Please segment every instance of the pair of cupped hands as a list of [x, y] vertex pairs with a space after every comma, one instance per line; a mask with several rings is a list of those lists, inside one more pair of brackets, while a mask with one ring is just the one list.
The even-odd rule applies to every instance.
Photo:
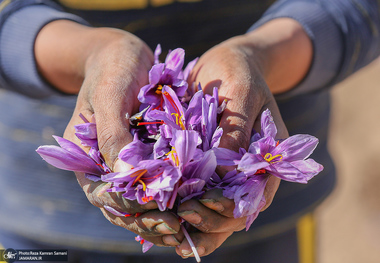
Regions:
[[[83, 122], [79, 115], [83, 114], [89, 120], [94, 113], [96, 118], [99, 148], [109, 167], [118, 172], [122, 166], [117, 158], [120, 149], [132, 141], [126, 114], [132, 115], [138, 111], [139, 103], [137, 96], [141, 87], [148, 83], [148, 73], [154, 61], [153, 52], [143, 41], [128, 32], [107, 28], [92, 28], [80, 25], [70, 21], [55, 21], [44, 27], [37, 40], [35, 50], [39, 70], [46, 79], [58, 89], [67, 93], [78, 93], [76, 108], [64, 134], [65, 138], [81, 145], [75, 134], [74, 126]], [[289, 136], [282, 120], [274, 98], [265, 81], [265, 55], [250, 43], [253, 33], [232, 38], [210, 49], [200, 57], [188, 79], [189, 85], [199, 82], [206, 93], [211, 93], [214, 87], [218, 87], [220, 100], [227, 98], [228, 102], [219, 124], [224, 132], [220, 146], [237, 151], [240, 147], [248, 148], [252, 129], [260, 130], [260, 115], [263, 110], [270, 109], [278, 130], [278, 138], [283, 139]], [[91, 204], [99, 208], [107, 219], [112, 223], [127, 229], [158, 246], [174, 246], [177, 254], [184, 258], [193, 256], [189, 243], [180, 229], [179, 219], [170, 212], [159, 212], [154, 200], [144, 205], [124, 199], [120, 193], [108, 193], [98, 194], [104, 183], [90, 181], [81, 173], [76, 173], [79, 183]], [[216, 249], [232, 234], [245, 228], [246, 218], [233, 218], [234, 202], [224, 197], [221, 190], [212, 190], [204, 194], [200, 200], [189, 200], [181, 204], [178, 209], [178, 215], [192, 225], [195, 230], [190, 235], [200, 256], [208, 255]], [[280, 183], [278, 178], [271, 176], [265, 190], [266, 205], [263, 210], [269, 206]], [[135, 217], [118, 217], [107, 211], [103, 206], [109, 206], [117, 210], [132, 214], [139, 214]], [[60, 43], [52, 44], [53, 38], [60, 31]], [[61, 52], [55, 52], [58, 46], [63, 45]], [[219, 168], [220, 176], [223, 176], [223, 168]]]

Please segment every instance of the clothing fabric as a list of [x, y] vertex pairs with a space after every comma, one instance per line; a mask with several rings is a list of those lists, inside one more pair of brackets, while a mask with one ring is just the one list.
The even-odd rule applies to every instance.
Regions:
[[[34, 40], [43, 26], [52, 21], [60, 19], [68, 19], [85, 25], [118, 27], [135, 34], [147, 42], [153, 50], [159, 42], [164, 49], [184, 48], [188, 60], [200, 55], [212, 46], [230, 37], [252, 30], [273, 19], [281, 17], [289, 17], [299, 21], [312, 40], [315, 55], [309, 73], [299, 85], [290, 91], [276, 97], [282, 115], [290, 134], [305, 133], [316, 136], [321, 141], [312, 157], [325, 167], [324, 171], [306, 185], [283, 182], [270, 208], [261, 213], [248, 232], [243, 231], [232, 235], [216, 253], [273, 237], [292, 229], [299, 218], [314, 209], [332, 190], [336, 180], [334, 166], [327, 149], [327, 138], [330, 107], [330, 87], [369, 63], [379, 55], [379, 10], [376, 0], [279, 0], [269, 8], [273, 1], [222, 0], [184, 1], [95, 1], [92, 8], [88, 1], [72, 0], [53, 1], [45, 0], [5, 0], [0, 3], [0, 124], [0, 206], [2, 210], [0, 217], [0, 229], [31, 241], [46, 244], [86, 250], [111, 253], [123, 253], [142, 256], [140, 244], [134, 241], [135, 234], [110, 224], [103, 216], [100, 211], [89, 203], [72, 173], [59, 170], [47, 165], [34, 151], [39, 145], [54, 144], [51, 134], [62, 134], [74, 108], [76, 97], [61, 94], [47, 83], [38, 73], [34, 56]], [[148, 254], [160, 254], [162, 258], [174, 253], [172, 248], [153, 248]], [[118, 10], [117, 2], [125, 4]]]

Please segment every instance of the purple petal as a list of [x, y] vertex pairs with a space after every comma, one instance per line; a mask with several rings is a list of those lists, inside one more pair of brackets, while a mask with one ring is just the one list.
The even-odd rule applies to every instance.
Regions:
[[171, 114], [177, 114], [182, 118], [184, 117], [184, 113], [182, 105], [177, 96], [175, 92], [170, 87], [166, 86], [164, 86], [162, 90], [163, 94], [164, 94], [163, 98], [164, 98], [165, 105], [164, 107], [166, 112], [171, 116], [173, 115]]
[[178, 75], [182, 69], [184, 62], [185, 51], [183, 49], [179, 48], [177, 48], [169, 53], [166, 58], [165, 62], [166, 66], [166, 69], [171, 69], [169, 70], [173, 71], [175, 77], [178, 76]]
[[159, 103], [160, 99], [160, 97], [151, 90], [153, 90], [155, 89], [155, 85], [153, 84], [147, 84], [140, 89], [138, 96], [138, 100], [145, 105], [146, 104], [153, 104], [155, 105]]
[[154, 155], [154, 159], [157, 159], [162, 157], [167, 154], [170, 150], [171, 148], [169, 144], [170, 140], [167, 139], [162, 136], [160, 136], [158, 140], [154, 143], [154, 147], [153, 151]]
[[277, 133], [277, 129], [274, 122], [273, 118], [269, 109], [267, 109], [262, 113], [261, 118], [261, 133], [263, 137], [266, 136], [275, 137]]
[[253, 176], [248, 179], [243, 185], [239, 186], [234, 194], [235, 206], [234, 213], [234, 217], [237, 218], [253, 214], [257, 212], [260, 205], [266, 184], [269, 176]]
[[[149, 72], [149, 82], [151, 85], [155, 85], [159, 84], [161, 76], [162, 76], [165, 66], [165, 64], [163, 63], [159, 63], [154, 65]], [[147, 92], [144, 93], [147, 94]]]
[[210, 148], [217, 148], [219, 146], [221, 138], [223, 134], [223, 129], [220, 127], [216, 129], [212, 137], [210, 144]]
[[66, 149], [56, 146], [40, 146], [36, 151], [45, 161], [52, 165], [60, 169], [91, 174], [100, 175], [102, 174], [102, 169], [83, 151], [79, 151], [75, 150], [73, 151], [69, 151]]
[[97, 135], [96, 124], [94, 123], [86, 123], [82, 124], [76, 125], [74, 127], [76, 131], [76, 136], [81, 140], [82, 144], [82, 145], [96, 148], [97, 149], [98, 148]]
[[176, 93], [178, 97], [183, 97], [185, 94], [188, 87], [188, 83], [184, 80], [182, 79], [173, 79], [172, 83], [172, 87], [175, 92]]
[[292, 163], [282, 161], [274, 164], [266, 168], [269, 173], [277, 177], [287, 181], [301, 183], [307, 183], [310, 179], [323, 170], [323, 166], [317, 163], [311, 159], [306, 160], [302, 160], [291, 162]]
[[181, 77], [182, 79], [187, 80], [190, 73], [194, 67], [198, 60], [198, 58], [197, 58], [193, 60], [187, 64], [186, 68], [185, 68]]
[[158, 44], [154, 52], [154, 63], [157, 64], [159, 63], [159, 57], [162, 51], [161, 49], [161, 45], [159, 44]]
[[163, 121], [166, 125], [176, 129], [180, 129], [180, 127], [173, 121], [171, 116], [167, 113], [163, 111], [157, 110], [152, 110], [147, 114], [149, 118], [155, 120], [159, 120]]
[[205, 185], [206, 182], [203, 180], [199, 178], [192, 178], [182, 183], [180, 187], [178, 189], [178, 194], [183, 198], [182, 201], [186, 201], [183, 199], [185, 198], [192, 194], [196, 193], [200, 193]]
[[206, 182], [209, 181], [210, 178], [213, 174], [216, 168], [217, 164], [215, 155], [213, 151], [209, 150], [204, 154], [202, 159], [195, 163], [191, 165], [191, 170], [186, 170], [187, 174], [185, 175], [186, 174], [182, 175], [188, 179], [193, 178], [200, 178]]
[[53, 137], [62, 148], [71, 153], [81, 155], [87, 155], [86, 153], [81, 147], [74, 143], [68, 140], [58, 136], [53, 135]]
[[163, 174], [147, 185], [147, 188], [152, 189], [166, 191], [171, 191], [173, 190], [175, 185], [179, 180], [181, 178], [181, 174], [179, 170], [175, 167], [169, 166], [164, 170]]
[[265, 168], [270, 165], [269, 164], [269, 163], [263, 159], [261, 155], [252, 154], [250, 153], [245, 153], [240, 161], [237, 169], [246, 173], [247, 174], [252, 174], [256, 173], [257, 170]]
[[142, 246], [142, 252], [145, 253], [154, 245], [153, 243], [146, 240], [145, 240]]
[[281, 154], [283, 157], [282, 161], [287, 161], [289, 162], [299, 160], [303, 160], [309, 157], [316, 147], [318, 143], [318, 139], [310, 135], [299, 134], [290, 137], [283, 141], [273, 150], [272, 154], [274, 155]]
[[153, 152], [153, 144], [149, 143], [144, 143], [142, 142], [135, 136], [133, 141], [121, 149], [118, 156], [121, 160], [133, 166], [137, 166], [139, 162], [145, 159], [148, 159], [149, 157]]
[[273, 137], [267, 136], [262, 138], [257, 141], [252, 142], [249, 147], [248, 152], [254, 154], [259, 154], [264, 155], [269, 152], [272, 152], [275, 147], [276, 143], [276, 142]]
[[180, 164], [181, 169], [194, 157], [195, 151], [198, 144], [198, 134], [196, 131], [188, 130], [177, 130], [174, 135], [171, 143], [172, 145], [174, 140], [174, 145]]
[[190, 101], [187, 109], [185, 115], [186, 122], [190, 124], [188, 125], [196, 125], [199, 123], [200, 123], [202, 116], [202, 106], [203, 91], [201, 90], [194, 94]]
[[98, 182], [101, 181], [101, 177], [95, 175], [89, 174], [86, 173], [85, 175], [85, 179], [86, 178], [94, 182]]
[[223, 148], [213, 148], [213, 150], [215, 154], [218, 166], [219, 165], [228, 166], [232, 166], [237, 165], [242, 157], [242, 155], [236, 152], [229, 149]]
[[121, 217], [125, 217], [127, 214], [127, 216], [130, 215], [130, 214], [119, 211], [107, 205], [102, 206], [109, 212], [117, 216]]
[[142, 252], [144, 253], [148, 251], [153, 245], [153, 243], [152, 243], [148, 241], [147, 241], [140, 236], [136, 236], [135, 239], [138, 242], [142, 243]]
[[264, 195], [263, 195], [261, 200], [260, 201], [259, 206], [257, 208], [256, 212], [247, 216], [246, 221], [246, 230], [247, 232], [254, 221], [257, 217], [261, 210], [266, 204], [266, 201]]

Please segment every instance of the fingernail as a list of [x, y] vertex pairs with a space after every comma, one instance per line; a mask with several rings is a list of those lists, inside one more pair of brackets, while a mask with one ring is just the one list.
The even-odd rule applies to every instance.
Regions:
[[200, 224], [202, 220], [201, 216], [197, 213], [195, 211], [191, 210], [192, 211], [188, 211], [178, 212], [178, 215], [184, 219], [188, 222], [196, 225]]
[[186, 250], [185, 249], [181, 251], [181, 252], [184, 258], [185, 257], [186, 258], [192, 256], [194, 253], [192, 251]]
[[165, 244], [169, 246], [179, 246], [181, 243], [176, 239], [174, 235], [166, 235], [162, 237], [162, 239], [164, 243]]
[[157, 225], [156, 224], [155, 230], [160, 233], [163, 234], [174, 234], [178, 232], [176, 231], [170, 227], [165, 223], [161, 223]]
[[199, 201], [204, 205], [209, 208], [214, 210], [218, 212], [223, 212], [224, 208], [224, 206], [219, 202], [213, 199], [200, 199]]
[[201, 246], [196, 248], [199, 255], [200, 256], [204, 255], [205, 253], [205, 248]]

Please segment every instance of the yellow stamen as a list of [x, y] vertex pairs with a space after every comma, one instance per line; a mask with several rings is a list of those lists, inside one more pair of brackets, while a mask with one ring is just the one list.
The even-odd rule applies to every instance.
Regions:
[[175, 147], [172, 147], [172, 150], [167, 153], [166, 155], [170, 155], [171, 158], [173, 162], [176, 166], [179, 166], [179, 160], [177, 155], [176, 157], [176, 151]]
[[[280, 162], [283, 158], [283, 156], [281, 154], [275, 155], [274, 156], [270, 153], [266, 153], [264, 157], [264, 159], [268, 162], [273, 162], [271, 163]], [[277, 158], [278, 158], [280, 159], [274, 162], [271, 161]]]
[[180, 126], [182, 130], [185, 130], [185, 127], [182, 120], [181, 116], [177, 113], [173, 113], [170, 115], [174, 115], [176, 119], [176, 124]]
[[130, 177], [136, 177], [136, 178], [133, 183], [134, 185], [138, 180], [139, 182], [140, 178], [148, 171], [145, 169], [137, 171], [136, 172], [130, 175]]
[[143, 191], [146, 191], [146, 184], [142, 181], [144, 180], [138, 180], [138, 182], [142, 184], [143, 188]]
[[156, 94], [161, 95], [162, 94], [162, 90], [163, 86], [162, 85], [158, 85], [158, 86], [155, 91]]

